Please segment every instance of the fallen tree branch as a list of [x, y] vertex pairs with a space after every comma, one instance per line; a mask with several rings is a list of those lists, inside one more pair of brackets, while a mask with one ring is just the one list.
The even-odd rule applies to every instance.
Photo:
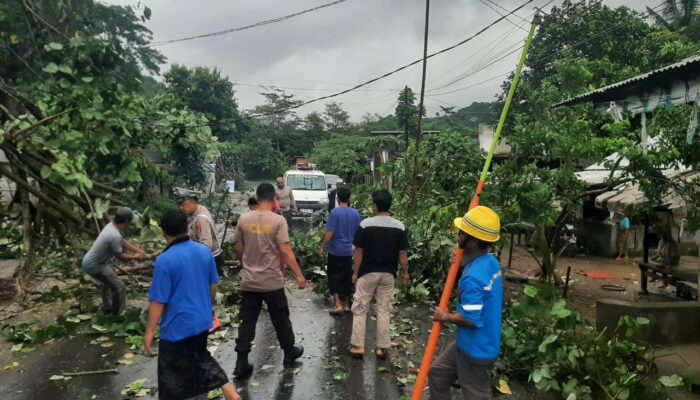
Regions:
[[142, 264], [144, 265], [139, 265], [131, 267], [120, 267], [120, 270], [122, 270], [126, 273], [131, 272], [135, 272], [153, 268], [154, 267], [150, 264]]
[[63, 216], [78, 226], [82, 226], [83, 220], [76, 216], [70, 211], [54, 200], [22, 179], [11, 171], [6, 166], [0, 165], [0, 173], [1, 173], [21, 187], [35, 196], [43, 202], [57, 211]]
[[108, 369], [104, 370], [87, 371], [75, 372], [62, 372], [61, 375], [66, 376], [72, 376], [70, 377], [77, 376], [97, 375], [108, 374], [116, 374], [120, 372], [116, 369]]
[[7, 137], [8, 141], [17, 142], [26, 138], [23, 136], [27, 136], [40, 127], [47, 124], [51, 122], [55, 119], [60, 117], [76, 109], [75, 108], [71, 108], [58, 113], [44, 118], [39, 121], [35, 124], [22, 130], [12, 133]]

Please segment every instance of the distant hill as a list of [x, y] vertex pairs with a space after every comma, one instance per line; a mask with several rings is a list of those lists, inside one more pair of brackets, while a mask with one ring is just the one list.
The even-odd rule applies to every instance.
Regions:
[[425, 118], [426, 128], [438, 130], [448, 129], [448, 128], [459, 131], [472, 131], [476, 133], [478, 129], [478, 125], [482, 123], [495, 123], [497, 118], [497, 113], [492, 110], [493, 103], [485, 102], [474, 102], [466, 107], [456, 110], [452, 107], [442, 107], [443, 111], [437, 116]]

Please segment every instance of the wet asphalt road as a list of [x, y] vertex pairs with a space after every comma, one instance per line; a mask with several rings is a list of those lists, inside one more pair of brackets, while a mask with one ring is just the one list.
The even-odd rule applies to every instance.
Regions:
[[[244, 399], [256, 400], [285, 399], [383, 399], [392, 400], [400, 398], [400, 391], [388, 361], [377, 361], [373, 355], [366, 356], [364, 361], [352, 359], [347, 353], [353, 316], [332, 317], [325, 312], [326, 304], [308, 289], [301, 291], [289, 286], [287, 292], [290, 302], [292, 320], [298, 343], [304, 344], [305, 352], [296, 368], [282, 369], [282, 354], [268, 315], [264, 310], [258, 323], [255, 344], [250, 358], [256, 368], [253, 376], [246, 382], [234, 382]], [[121, 365], [116, 362], [130, 351], [121, 338], [109, 338], [114, 345], [108, 348], [89, 343], [96, 337], [80, 335], [37, 346], [34, 351], [2, 361], [2, 366], [18, 360], [20, 367], [9, 372], [0, 372], [0, 399], [9, 400], [51, 399], [60, 400], [93, 399], [122, 399], [121, 390], [136, 379], [147, 378], [149, 387], [155, 387], [157, 380], [156, 359], [138, 355], [132, 365]], [[234, 351], [236, 330], [231, 327], [213, 354], [231, 378], [237, 355]], [[75, 377], [67, 381], [50, 381], [50, 376], [67, 372], [100, 370], [110, 368], [118, 368], [119, 374]], [[374, 348], [374, 319], [368, 321], [367, 348]], [[389, 372], [378, 372], [379, 367], [385, 367]]]

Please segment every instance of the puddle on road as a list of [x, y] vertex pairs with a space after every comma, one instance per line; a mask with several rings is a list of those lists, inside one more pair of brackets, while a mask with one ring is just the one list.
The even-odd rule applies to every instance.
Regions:
[[[36, 346], [34, 351], [22, 356], [13, 356], [13, 361], [19, 362], [20, 367], [12, 371], [1, 373], [0, 398], [7, 400], [23, 400], [46, 399], [64, 400], [89, 399], [122, 399], [120, 392], [127, 385], [139, 378], [149, 378], [149, 386], [156, 386], [156, 359], [139, 356], [133, 359], [133, 365], [121, 365], [116, 362], [130, 351], [123, 339], [110, 337], [109, 342], [114, 343], [112, 347], [106, 348], [89, 343], [98, 336], [79, 335]], [[50, 381], [49, 377], [67, 372], [75, 372], [103, 370], [117, 368], [121, 373], [115, 374], [80, 376], [67, 380]]]

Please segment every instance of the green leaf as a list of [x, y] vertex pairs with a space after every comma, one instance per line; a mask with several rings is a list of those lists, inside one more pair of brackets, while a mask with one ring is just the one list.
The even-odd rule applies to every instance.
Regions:
[[143, 388], [146, 383], [148, 380], [147, 378], [143, 378], [135, 381], [128, 385], [127, 388], [130, 391], [137, 391]]
[[526, 296], [533, 298], [537, 297], [539, 291], [536, 287], [527, 285], [529, 286], [525, 286], [524, 290], [523, 291]]
[[95, 79], [92, 77], [82, 77], [81, 80], [86, 83], [90, 83]]
[[344, 372], [338, 372], [333, 375], [334, 380], [341, 381], [347, 379], [347, 378], [349, 375], [348, 373]]
[[377, 370], [378, 372], [383, 373], [388, 373], [389, 371], [389, 369], [385, 367], [379, 367]]
[[21, 351], [24, 345], [24, 343], [19, 343], [12, 346], [11, 351], [16, 352], [17, 352]]
[[58, 72], [59, 68], [55, 63], [51, 62], [50, 63], [45, 66], [44, 65], [43, 71], [49, 73], [53, 74], [57, 72]]
[[540, 369], [537, 369], [533, 371], [531, 375], [532, 380], [534, 383], [538, 383], [541, 381], [542, 377], [542, 375]]
[[59, 43], [55, 42], [52, 42], [47, 45], [44, 47], [48, 47], [49, 50], [61, 50], [63, 49], [63, 45]]
[[663, 386], [668, 387], [679, 387], [684, 385], [684, 382], [682, 377], [675, 374], [674, 374], [670, 376], [660, 376], [659, 381]]
[[72, 70], [69, 65], [62, 64], [57, 67], [60, 72], [71, 75], [73, 71]]
[[542, 353], [546, 352], [547, 348], [547, 344], [548, 345], [554, 342], [558, 339], [558, 335], [549, 335], [544, 339], [538, 347], [538, 351]]

